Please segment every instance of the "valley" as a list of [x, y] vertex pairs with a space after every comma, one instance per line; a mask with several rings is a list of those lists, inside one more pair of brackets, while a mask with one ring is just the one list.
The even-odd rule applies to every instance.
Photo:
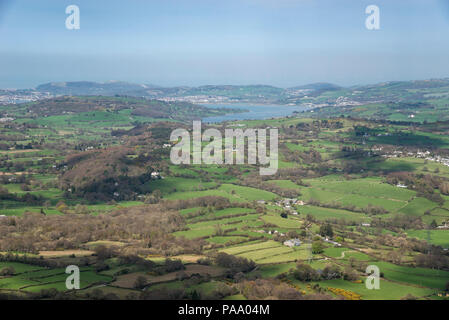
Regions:
[[[361, 300], [406, 299], [447, 299], [449, 287], [449, 168], [443, 159], [449, 158], [448, 121], [442, 116], [433, 118], [433, 109], [440, 114], [445, 110], [444, 97], [431, 96], [433, 105], [428, 107], [429, 90], [437, 94], [442, 89], [430, 87], [380, 91], [382, 96], [394, 99], [404, 92], [414, 92], [407, 99], [425, 99], [416, 105], [418, 115], [412, 119], [399, 108], [369, 103], [363, 111], [364, 106], [333, 106], [295, 113], [284, 117], [241, 120], [203, 124], [203, 129], [213, 128], [223, 133], [226, 127], [279, 129], [279, 167], [275, 175], [260, 176], [258, 165], [175, 165], [170, 162], [170, 132], [177, 128], [191, 129], [191, 120], [220, 116], [235, 111], [230, 103], [229, 108], [213, 109], [184, 102], [110, 96], [59, 96], [46, 100], [1, 106], [1, 115], [12, 119], [0, 123], [0, 296], [36, 299], [248, 299], [338, 299]], [[67, 265], [80, 266], [80, 290], [68, 290], [65, 286]], [[376, 265], [380, 271], [380, 290], [368, 290], [365, 285], [368, 265]], [[315, 97], [319, 101], [338, 88]]]

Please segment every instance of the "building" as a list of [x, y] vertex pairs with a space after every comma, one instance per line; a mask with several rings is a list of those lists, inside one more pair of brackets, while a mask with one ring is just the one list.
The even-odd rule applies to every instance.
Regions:
[[335, 246], [341, 247], [340, 246], [342, 245], [339, 243], [331, 240], [327, 237], [323, 240], [326, 242], [334, 245]]
[[284, 245], [289, 247], [300, 246], [301, 244], [300, 240], [296, 238], [294, 239], [290, 239], [283, 242]]
[[370, 223], [362, 223], [361, 225], [365, 227], [370, 227]]
[[151, 172], [151, 178], [154, 179], [160, 179], [161, 177], [159, 172], [153, 171], [155, 172]]

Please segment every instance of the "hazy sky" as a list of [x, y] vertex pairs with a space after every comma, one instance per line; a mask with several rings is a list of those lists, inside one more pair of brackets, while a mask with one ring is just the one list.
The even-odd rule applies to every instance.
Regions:
[[[32, 87], [44, 82], [88, 80], [96, 81], [117, 80], [156, 84], [165, 86], [215, 84], [268, 84], [285, 87], [315, 82], [332, 82], [342, 85], [374, 83], [389, 80], [401, 80], [449, 77], [449, 1], [443, 0], [197, 0], [38, 0], [0, 0], [0, 88], [19, 88]], [[365, 28], [365, 8], [373, 3], [380, 8], [380, 30], [370, 31]], [[80, 7], [80, 30], [68, 30], [65, 26], [66, 17], [65, 8], [72, 3]]]

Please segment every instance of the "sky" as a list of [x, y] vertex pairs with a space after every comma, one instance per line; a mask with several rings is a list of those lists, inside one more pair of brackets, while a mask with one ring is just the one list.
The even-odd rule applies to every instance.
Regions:
[[[100, 81], [117, 80], [165, 86], [195, 86], [209, 84], [267, 84], [282, 87], [289, 87], [318, 82], [329, 82], [347, 86], [397, 80], [411, 80], [449, 77], [449, 0], [180, 0], [4, 0], [0, 0], [0, 88], [30, 88], [42, 83], [61, 81]], [[70, 30], [65, 27], [67, 5], [77, 5], [80, 10], [80, 30]], [[369, 5], [379, 6], [380, 30], [368, 30], [364, 24], [368, 16], [364, 9]]]

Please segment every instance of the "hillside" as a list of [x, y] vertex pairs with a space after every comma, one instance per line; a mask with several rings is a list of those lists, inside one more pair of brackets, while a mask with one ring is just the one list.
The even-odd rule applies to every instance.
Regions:
[[136, 84], [120, 81], [99, 82], [85, 81], [81, 81], [77, 82], [55, 82], [43, 84], [36, 87], [36, 90], [42, 92], [48, 92], [54, 95], [69, 95], [73, 96], [80, 95], [101, 95], [106, 96], [121, 95], [125, 95], [129, 92], [138, 91], [154, 87], [155, 86], [140, 84]]
[[96, 121], [97, 119], [108, 121], [149, 121], [156, 119], [160, 119], [180, 121], [184, 121], [201, 118], [207, 116], [211, 116], [241, 111], [228, 108], [217, 109], [213, 109], [186, 102], [168, 102], [152, 99], [147, 99], [131, 97], [86, 96], [61, 96], [23, 104], [5, 106], [0, 109], [1, 114], [14, 113], [14, 116], [20, 119], [33, 119], [45, 117], [47, 122], [53, 119], [63, 119], [66, 121], [82, 121], [84, 116], [85, 121]]
[[[173, 101], [204, 104], [211, 103], [219, 104], [246, 103], [267, 104], [302, 105], [310, 107], [317, 116], [334, 117], [342, 114], [369, 119], [379, 119], [397, 121], [423, 122], [449, 119], [449, 93], [449, 79], [440, 79], [421, 80], [411, 81], [394, 81], [374, 84], [349, 87], [343, 87], [329, 83], [315, 83], [291, 87], [286, 89], [267, 85], [208, 85], [196, 87], [162, 87], [121, 82], [96, 83], [92, 82], [75, 82], [53, 83], [38, 86], [37, 91], [43, 98], [46, 94], [57, 95], [96, 95], [111, 96], [116, 94], [137, 97], [144, 97], [172, 102]], [[315, 116], [310, 113], [306, 116]]]
[[[105, 296], [124, 299], [175, 298], [189, 299], [198, 295], [203, 298], [290, 299], [443, 299], [449, 273], [448, 243], [449, 193], [449, 140], [446, 135], [449, 122], [409, 125], [375, 120], [286, 118], [257, 121], [240, 121], [233, 123], [245, 128], [280, 127], [280, 162], [276, 175], [260, 177], [257, 165], [173, 165], [169, 159], [168, 139], [172, 129], [184, 124], [160, 121], [153, 123], [125, 124], [121, 127], [94, 126], [101, 108], [89, 112], [90, 124], [60, 121], [56, 127], [46, 127], [43, 121], [54, 116], [45, 116], [47, 111], [56, 112], [56, 105], [40, 111], [44, 116], [33, 119], [33, 124], [14, 121], [1, 125], [1, 136], [8, 147], [1, 151], [0, 197], [2, 202], [0, 225], [0, 251], [13, 252], [18, 255], [0, 254], [0, 265], [9, 274], [0, 279], [0, 287], [8, 290], [8, 295], [20, 294], [29, 297], [75, 296], [86, 299]], [[73, 293], [67, 291], [59, 270], [67, 262], [82, 265], [83, 290]], [[379, 290], [366, 290], [366, 265], [377, 265], [383, 274]], [[70, 111], [70, 103], [63, 100], [60, 107], [65, 113]], [[94, 292], [87, 286], [101, 283], [101, 288]], [[208, 127], [224, 130], [221, 124]], [[37, 279], [34, 272], [46, 273]]]

